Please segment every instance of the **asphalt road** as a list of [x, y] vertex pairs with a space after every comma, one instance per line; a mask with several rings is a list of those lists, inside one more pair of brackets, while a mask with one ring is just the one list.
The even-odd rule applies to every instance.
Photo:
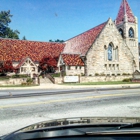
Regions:
[[91, 92], [78, 93], [74, 94], [62, 94], [52, 95], [23, 98], [3, 99], [0, 100], [0, 130], [4, 131], [0, 131], [0, 135], [2, 135], [10, 132], [25, 126], [38, 122], [53, 119], [63, 118], [70, 117], [98, 116], [107, 117], [139, 117], [140, 115], [140, 90], [138, 89], [131, 89], [127, 90], [119, 90], [99, 91], [95, 90]]

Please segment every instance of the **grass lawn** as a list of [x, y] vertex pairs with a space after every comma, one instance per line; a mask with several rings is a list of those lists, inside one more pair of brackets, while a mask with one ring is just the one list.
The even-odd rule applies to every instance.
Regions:
[[5, 87], [3, 88], [8, 87], [27, 87], [40, 86], [38, 85], [0, 85], [0, 88]]
[[140, 83], [129, 82], [115, 81], [108, 81], [104, 82], [94, 82], [80, 83], [64, 83], [64, 85], [76, 85], [74, 86], [79, 85], [112, 85], [125, 84], [140, 84]]

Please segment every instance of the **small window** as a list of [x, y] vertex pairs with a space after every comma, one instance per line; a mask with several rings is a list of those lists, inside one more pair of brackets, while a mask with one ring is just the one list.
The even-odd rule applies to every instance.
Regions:
[[130, 38], [134, 38], [134, 31], [132, 27], [129, 29], [129, 36]]
[[119, 32], [120, 33], [123, 38], [124, 36], [124, 34], [122, 29], [120, 27]]
[[119, 64], [117, 64], [117, 70], [119, 70]]
[[81, 66], [78, 68], [81, 69]]
[[77, 66], [75, 66], [76, 71], [77, 70]]
[[72, 68], [69, 66], [67, 66], [67, 70], [70, 70]]
[[107, 64], [105, 64], [105, 70], [107, 70]]

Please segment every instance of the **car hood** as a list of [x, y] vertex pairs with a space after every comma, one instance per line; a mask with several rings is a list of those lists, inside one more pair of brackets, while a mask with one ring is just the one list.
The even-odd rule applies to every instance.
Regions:
[[[102, 130], [107, 130], [103, 128], [106, 127], [110, 128], [112, 130], [116, 130], [116, 126], [118, 130], [119, 129], [131, 125], [136, 124], [140, 124], [140, 118], [136, 118], [132, 117], [133, 118], [123, 117], [78, 117], [76, 118], [65, 118], [52, 120], [40, 122], [23, 128], [13, 132], [7, 135], [0, 137], [0, 139], [5, 140], [11, 140], [13, 136], [14, 136], [18, 135], [17, 139], [15, 140], [19, 140], [19, 137], [20, 133], [22, 137], [22, 134], [32, 133], [41, 131], [42, 133], [45, 129], [46, 130], [47, 136], [52, 136], [52, 133], [50, 132], [47, 133], [47, 131], [61, 130], [65, 130], [69, 128], [72, 130], [71, 128], [76, 127], [80, 127], [82, 126], [89, 127], [90, 125], [95, 127], [99, 126], [99, 129], [96, 128], [96, 131], [101, 131], [100, 127], [102, 126], [103, 127]], [[56, 136], [61, 135], [60, 131], [53, 133], [53, 137], [54, 136]], [[85, 132], [83, 132], [86, 134], [89, 134]], [[37, 135], [37, 134], [38, 133], [34, 134]], [[68, 133], [70, 133], [69, 131]], [[73, 132], [72, 133], [73, 135]]]
[[140, 123], [140, 118], [136, 117], [135, 118], [133, 117], [76, 117], [72, 118], [64, 118], [52, 120], [40, 122], [32, 125], [30, 125], [19, 130], [18, 131], [20, 132], [36, 130], [38, 129], [45, 128], [59, 127], [63, 126], [80, 125], [84, 125], [88, 124], [86, 125], [102, 124], [120, 124], [133, 123], [131, 124], [136, 123]]

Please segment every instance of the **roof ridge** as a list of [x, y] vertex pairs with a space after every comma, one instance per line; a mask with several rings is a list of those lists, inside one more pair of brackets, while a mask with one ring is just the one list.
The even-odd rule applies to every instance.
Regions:
[[79, 34], [65, 41], [65, 43], [70, 40], [83, 34], [89, 31], [102, 25], [106, 23], [108, 23], [106, 22], [108, 21], [104, 22], [88, 30], [86, 30], [86, 31]]
[[126, 6], [125, 2], [127, 1], [123, 0], [124, 8], [124, 13], [126, 16]]
[[106, 25], [107, 21], [103, 23], [98, 25], [99, 26], [96, 26], [78, 35], [66, 41], [66, 45], [63, 51], [63, 53], [74, 53], [84, 55], [86, 54], [88, 50], [91, 46], [100, 33], [104, 27]]
[[6, 40], [17, 41], [30, 42], [43, 43], [48, 43], [52, 44], [50, 43], [54, 44], [52, 43], [59, 44], [65, 44], [65, 42], [59, 43], [61, 42], [52, 42], [40, 41], [26, 40], [17, 39], [9, 38], [4, 38], [0, 37], [0, 41], [2, 38], [2, 40]]

